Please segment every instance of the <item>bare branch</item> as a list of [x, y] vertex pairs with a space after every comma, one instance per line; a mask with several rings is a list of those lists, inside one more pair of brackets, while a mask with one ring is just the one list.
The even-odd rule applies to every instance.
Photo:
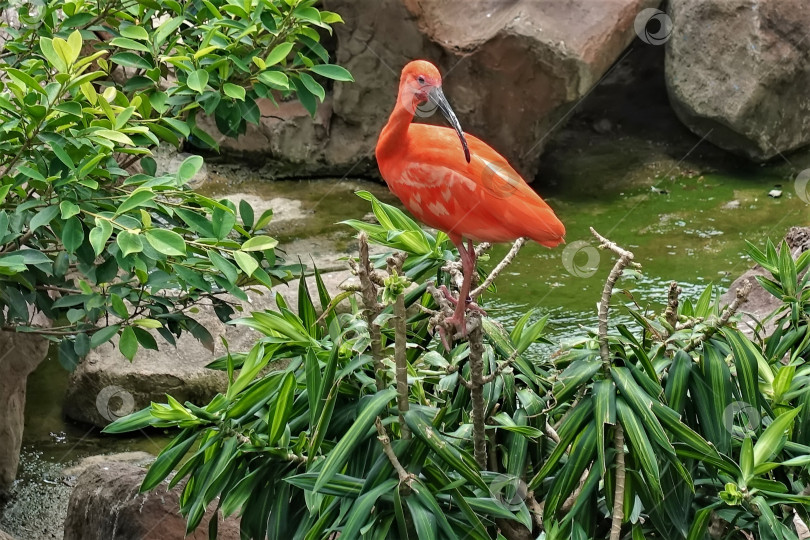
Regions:
[[532, 516], [535, 525], [542, 530], [543, 526], [544, 502], [538, 502], [534, 496], [534, 492], [529, 492], [525, 502]]
[[544, 428], [545, 434], [551, 438], [556, 444], [560, 444], [560, 438], [558, 434], [554, 428], [546, 421]]
[[713, 336], [718, 330], [728, 324], [730, 319], [746, 301], [752, 289], [752, 285], [750, 281], [745, 281], [744, 285], [736, 290], [736, 298], [730, 305], [726, 307], [719, 318], [710, 325], [707, 329], [702, 332], [700, 336], [690, 341], [683, 350], [688, 353], [693, 350], [702, 343]]
[[378, 434], [378, 439], [383, 447], [383, 451], [396, 471], [400, 481], [410, 488], [414, 476], [406, 471], [398, 459], [390, 443], [390, 439], [381, 421], [380, 417], [376, 417], [375, 424]]
[[473, 312], [469, 318], [472, 327], [469, 336], [470, 355], [469, 353], [472, 409], [474, 454], [476, 461], [482, 469], [486, 469], [487, 461], [485, 416], [485, 402], [483, 396], [483, 355], [484, 351], [483, 336], [480, 314]]
[[605, 283], [600, 301], [598, 319], [599, 323], [598, 334], [600, 349], [600, 354], [603, 364], [607, 367], [610, 363], [610, 358], [607, 334], [608, 320], [608, 311], [613, 289], [623, 271], [627, 266], [632, 264], [638, 266], [633, 260], [634, 256], [632, 252], [626, 250], [602, 236], [592, 228], [590, 228], [591, 233], [601, 242], [600, 248], [610, 249], [619, 256]]
[[501, 374], [503, 370], [511, 366], [514, 361], [516, 360], [519, 355], [518, 349], [515, 349], [509, 357], [505, 361], [498, 365], [494, 371], [486, 376], [482, 377], [482, 383], [486, 384], [493, 381], [497, 376]]
[[561, 512], [565, 513], [571, 510], [571, 509], [580, 495], [586, 481], [591, 471], [591, 468], [586, 468], [580, 477], [579, 484], [564, 502], [560, 509]]
[[687, 321], [683, 323], [678, 323], [675, 328], [679, 331], [681, 330], [690, 329], [703, 322], [705, 318], [701, 317], [692, 318]]
[[[591, 227], [591, 232], [601, 243], [600, 247], [609, 249], [619, 256], [606, 281], [601, 298], [598, 317], [599, 321], [598, 336], [600, 348], [600, 357], [606, 369], [611, 363], [607, 333], [608, 325], [608, 312], [613, 289], [625, 268], [631, 264], [638, 266], [633, 260], [633, 253], [622, 248], [599, 234]], [[615, 460], [616, 474], [610, 540], [619, 540], [621, 535], [621, 526], [624, 515], [623, 511], [625, 483], [624, 437], [621, 424], [617, 421], [614, 430], [614, 444], [616, 452]]]
[[488, 242], [481, 242], [479, 245], [474, 248], [475, 250], [476, 258], [480, 257], [481, 255], [490, 249], [491, 249], [492, 245]]
[[673, 328], [677, 328], [677, 314], [679, 302], [679, 297], [681, 290], [676, 282], [672, 281], [670, 284], [668, 295], [667, 307], [664, 314], [664, 317], [668, 324]]
[[[521, 237], [516, 240], [510, 250], [500, 263], [493, 269], [481, 285], [475, 289], [470, 293], [470, 297], [474, 300], [486, 290], [498, 276], [513, 260], [522, 247], [526, 242], [526, 238]], [[478, 250], [476, 247], [476, 253]]]
[[616, 452], [615, 463], [616, 467], [615, 488], [614, 493], [610, 540], [620, 540], [621, 534], [621, 527], [624, 516], [624, 501], [625, 479], [626, 473], [624, 455], [624, 441], [623, 428], [617, 420], [614, 430], [614, 445]]
[[409, 409], [409, 389], [407, 379], [407, 358], [406, 354], [407, 344], [406, 321], [406, 310], [404, 300], [404, 294], [399, 294], [396, 298], [393, 309], [394, 313], [395, 345], [395, 365], [396, 383], [398, 398], [399, 419], [403, 439], [409, 439], [411, 435], [410, 430], [404, 420], [404, 415]]
[[352, 264], [352, 268], [357, 274], [361, 285], [364, 314], [368, 326], [374, 365], [376, 386], [378, 391], [385, 388], [383, 356], [381, 329], [375, 322], [382, 309], [378, 301], [378, 290], [371, 278], [373, 270], [370, 260], [368, 239], [365, 232], [361, 232], [358, 237], [360, 258], [359, 264]]

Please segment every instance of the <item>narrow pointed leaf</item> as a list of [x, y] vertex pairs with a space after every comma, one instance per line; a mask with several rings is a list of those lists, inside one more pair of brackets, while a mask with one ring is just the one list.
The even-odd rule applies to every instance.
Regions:
[[343, 468], [353, 451], [365, 438], [366, 433], [373, 424], [374, 420], [388, 403], [396, 397], [396, 390], [388, 389], [376, 393], [366, 403], [351, 426], [328, 455], [323, 465], [313, 491], [317, 492]]
[[292, 372], [288, 372], [283, 381], [280, 388], [271, 419], [268, 444], [273, 445], [283, 433], [290, 415], [292, 412], [294, 395], [296, 386], [296, 380], [295, 376]]

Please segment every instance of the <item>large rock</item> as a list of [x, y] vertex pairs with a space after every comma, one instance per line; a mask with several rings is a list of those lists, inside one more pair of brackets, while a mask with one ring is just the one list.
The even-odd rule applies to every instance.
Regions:
[[[759, 329], [760, 322], [783, 304], [780, 300], [764, 289], [757, 280], [755, 276], [763, 276], [769, 279], [773, 279], [770, 273], [757, 264], [738, 278], [730, 285], [729, 289], [721, 298], [721, 304], [727, 305], [733, 301], [736, 295], [736, 291], [744, 286], [745, 282], [751, 282], [752, 289], [747, 300], [741, 307], [740, 311], [743, 315], [740, 326], [747, 334], [752, 335], [760, 330], [765, 335], [769, 335], [773, 332], [775, 320], [770, 321], [763, 330]], [[794, 260], [803, 252], [810, 250], [810, 227], [792, 227], [785, 237]]]
[[[214, 514], [213, 509], [209, 509], [198, 528], [191, 535], [185, 536], [185, 520], [179, 513], [178, 499], [183, 487], [183, 482], [167, 491], [167, 481], [148, 493], [139, 493], [139, 488], [146, 473], [145, 469], [128, 463], [108, 462], [90, 466], [78, 479], [70, 498], [64, 530], [64, 540], [181, 540], [185, 538], [199, 540], [208, 539], [208, 524]], [[238, 518], [233, 516], [224, 520], [218, 515], [218, 540], [236, 540], [240, 539]]]
[[4, 496], [14, 480], [17, 472], [24, 425], [24, 415], [27, 377], [47, 355], [48, 343], [44, 338], [31, 334], [0, 331], [0, 499]]
[[804, 0], [768, 0], [757, 2], [746, 0], [670, 0], [673, 34], [666, 46], [666, 79], [672, 105], [681, 120], [694, 132], [720, 147], [759, 161], [767, 159], [810, 143], [810, 54], [810, 40], [805, 39], [810, 22], [810, 5]]
[[260, 102], [262, 118], [259, 126], [249, 126], [247, 134], [231, 141], [219, 135], [210, 119], [204, 126], [219, 140], [224, 153], [259, 161], [270, 160], [270, 173], [276, 176], [300, 176], [326, 174], [377, 174], [372, 157], [377, 137], [393, 107], [401, 68], [411, 59], [424, 58], [437, 62], [445, 76], [445, 90], [466, 131], [480, 136], [511, 160], [531, 180], [539, 164], [539, 156], [549, 136], [563, 121], [571, 106], [587, 94], [635, 36], [633, 20], [642, 9], [658, 5], [660, 0], [617, 0], [523, 1], [479, 0], [463, 3], [440, 0], [326, 0], [325, 8], [340, 13], [347, 24], [336, 25], [337, 47], [335, 62], [348, 68], [355, 78], [355, 83], [336, 83], [313, 121], [297, 102], [281, 103], [279, 108]]
[[402, 0], [417, 18], [420, 29], [444, 50], [441, 60], [445, 91], [459, 116], [466, 131], [478, 135], [500, 152], [531, 181], [538, 168], [541, 154], [549, 137], [566, 119], [570, 111], [595, 85], [635, 37], [634, 21], [641, 10], [659, 5], [659, 0], [607, 0], [529, 1], [475, 0], [461, 4], [442, 0]]
[[1, 530], [0, 531], [0, 540], [15, 540], [15, 538], [6, 533]]
[[[92, 351], [77, 367], [71, 375], [64, 405], [65, 414], [75, 420], [103, 427], [123, 416], [146, 407], [153, 401], [165, 403], [167, 393], [181, 402], [188, 401], [202, 406], [227, 388], [227, 374], [221, 371], [206, 369], [206, 365], [227, 352], [219, 337], [226, 338], [230, 351], [241, 352], [249, 350], [261, 335], [246, 326], [221, 323], [210, 305], [202, 304], [198, 313], [192, 316], [214, 336], [212, 343], [204, 344], [185, 331], [177, 340], [176, 348], [167, 343], [155, 332], [159, 350], [140, 349], [131, 364], [118, 350], [116, 338]], [[247, 292], [252, 302], [241, 304], [245, 313], [275, 307], [274, 293], [279, 292], [291, 306], [297, 304], [297, 283], [288, 286], [280, 285], [270, 293]], [[323, 274], [325, 285], [332, 291], [337, 291], [340, 284], [349, 277], [348, 271]], [[313, 279], [309, 279], [311, 294], [317, 295]]]

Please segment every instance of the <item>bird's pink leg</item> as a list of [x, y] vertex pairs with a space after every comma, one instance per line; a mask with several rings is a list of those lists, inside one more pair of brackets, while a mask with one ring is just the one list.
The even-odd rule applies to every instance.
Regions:
[[466, 327], [465, 314], [467, 307], [467, 300], [469, 296], [473, 274], [475, 271], [476, 255], [472, 241], [470, 239], [466, 250], [462, 240], [455, 244], [459, 252], [462, 268], [463, 279], [461, 288], [459, 294], [454, 315], [446, 320], [455, 326], [461, 335], [466, 335]]

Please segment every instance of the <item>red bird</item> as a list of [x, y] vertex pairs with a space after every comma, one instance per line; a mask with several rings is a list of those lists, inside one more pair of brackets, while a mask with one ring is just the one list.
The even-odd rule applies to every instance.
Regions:
[[[555, 247], [563, 241], [565, 228], [553, 211], [526, 183], [502, 156], [478, 138], [465, 135], [441, 88], [442, 80], [438, 69], [430, 62], [418, 60], [407, 64], [402, 71], [397, 102], [387, 124], [382, 131], [376, 147], [376, 156], [381, 174], [390, 189], [413, 215], [429, 226], [445, 232], [459, 251], [464, 277], [454, 315], [449, 321], [465, 334], [464, 318], [476, 259], [472, 241], [507, 242], [526, 236], [547, 247]], [[454, 128], [412, 123], [414, 114], [437, 107]], [[463, 242], [465, 238], [469, 241], [466, 249]]]

